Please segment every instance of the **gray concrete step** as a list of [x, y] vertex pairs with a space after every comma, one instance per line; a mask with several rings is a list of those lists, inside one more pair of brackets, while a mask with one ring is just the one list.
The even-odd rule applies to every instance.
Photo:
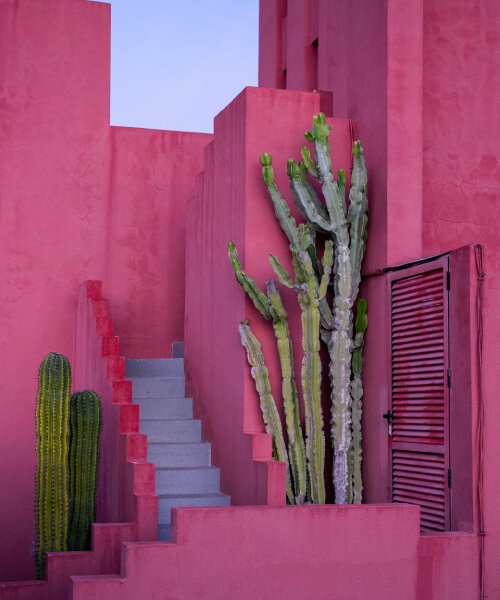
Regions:
[[164, 420], [156, 420], [140, 419], [139, 424], [140, 433], [148, 435], [148, 443], [152, 442], [175, 443], [202, 442], [201, 433], [201, 421], [192, 419], [174, 420], [170, 419]]
[[172, 354], [173, 358], [183, 358], [184, 356], [184, 342], [175, 342], [173, 343], [172, 344]]
[[139, 399], [134, 399], [132, 403], [140, 405], [140, 419], [193, 419], [193, 402], [192, 398], [172, 398], [168, 399], [146, 398]]
[[184, 377], [184, 362], [183, 358], [175, 358], [173, 359], [127, 359], [125, 368], [126, 378], [137, 377], [155, 377], [159, 376], [168, 377]]
[[147, 457], [148, 461], [154, 462], [157, 467], [183, 467], [210, 466], [211, 462], [211, 448], [210, 444], [206, 442], [190, 443], [158, 443], [148, 442]]
[[146, 377], [128, 377], [132, 380], [133, 388], [133, 401], [145, 398], [181, 398], [185, 396], [185, 376], [171, 377], [162, 377], [164, 376], [152, 377], [148, 376]]
[[219, 493], [220, 481], [220, 472], [218, 468], [211, 466], [207, 467], [157, 468], [155, 473], [156, 479], [155, 491], [159, 495], [205, 494]]
[[158, 540], [169, 540], [171, 535], [171, 508], [178, 507], [230, 506], [230, 497], [220, 492], [220, 471], [211, 465], [211, 444], [202, 441], [201, 432], [201, 421], [193, 419], [193, 399], [185, 397], [185, 385], [183, 351], [183, 342], [173, 344], [173, 359], [142, 359], [126, 360], [126, 377], [133, 382], [133, 402], [140, 405], [140, 417], [139, 422], [140, 432], [148, 436], [148, 460], [155, 464], [156, 493], [159, 497], [159, 513]]
[[215, 493], [213, 494], [197, 494], [175, 495], [159, 495], [159, 522], [161, 526], [171, 524], [171, 509], [175, 507], [196, 507], [219, 506], [230, 506], [230, 497], [222, 493]]

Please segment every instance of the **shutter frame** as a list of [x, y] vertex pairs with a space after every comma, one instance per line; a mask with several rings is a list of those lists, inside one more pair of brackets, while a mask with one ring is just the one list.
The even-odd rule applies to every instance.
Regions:
[[389, 273], [387, 277], [389, 306], [388, 383], [388, 408], [395, 414], [389, 444], [390, 501], [415, 503], [421, 505], [421, 529], [433, 531], [445, 531], [450, 529], [450, 491], [448, 485], [448, 471], [450, 467], [450, 414], [449, 409], [450, 389], [446, 383], [449, 366], [449, 326], [447, 276], [449, 271], [448, 256], [432, 261]]

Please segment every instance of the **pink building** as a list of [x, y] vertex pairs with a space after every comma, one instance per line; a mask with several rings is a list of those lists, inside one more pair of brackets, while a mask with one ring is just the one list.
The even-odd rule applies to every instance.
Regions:
[[[0, 599], [49, 598], [323, 598], [437, 600], [500, 599], [500, 519], [498, 378], [500, 323], [496, 309], [500, 245], [494, 213], [500, 191], [500, 14], [496, 0], [383, 0], [261, 0], [259, 88], [247, 88], [215, 118], [214, 135], [109, 127], [110, 6], [84, 0], [4, 0], [0, 12], [0, 259], [3, 273], [0, 320], [3, 372], [0, 401], [1, 544]], [[297, 154], [313, 114], [321, 110], [331, 119], [334, 166], [349, 169], [351, 140], [362, 139], [368, 168], [370, 219], [362, 292], [368, 299], [370, 324], [365, 348], [363, 435], [365, 505], [286, 507], [283, 464], [271, 461], [271, 443], [263, 428], [257, 399], [237, 332], [237, 322], [249, 315], [262, 342], [271, 373], [276, 363], [271, 335], [233, 279], [225, 242], [234, 239], [244, 265], [260, 285], [271, 276], [267, 253], [286, 256], [287, 245], [276, 223], [260, 175], [259, 155], [270, 151], [280, 190], [287, 191], [285, 160]], [[99, 522], [94, 526], [92, 551], [50, 555], [46, 581], [35, 583], [31, 550], [34, 526], [35, 410], [38, 365], [49, 350], [67, 354], [74, 370], [74, 388], [95, 387], [103, 400], [105, 416]], [[231, 496], [230, 508], [185, 508], [174, 510], [171, 542], [158, 542], [154, 466], [146, 460], [146, 439], [138, 430], [139, 413], [124, 373], [124, 358], [171, 357], [171, 342], [184, 340], [187, 384], [206, 440], [212, 443], [212, 460], [221, 470], [221, 490]], [[398, 376], [413, 354], [427, 354], [409, 376], [416, 388], [413, 416], [399, 413]], [[435, 298], [438, 308], [428, 318], [397, 317], [414, 286]], [[418, 326], [423, 346], [412, 347], [411, 330]], [[388, 437], [387, 410], [395, 414], [394, 435]], [[293, 296], [284, 296], [294, 320]]]

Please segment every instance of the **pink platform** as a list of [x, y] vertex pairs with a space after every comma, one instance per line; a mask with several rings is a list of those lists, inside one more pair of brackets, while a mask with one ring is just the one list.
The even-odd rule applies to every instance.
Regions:
[[[498, 315], [500, 247], [495, 215], [500, 191], [500, 113], [494, 105], [500, 95], [500, 17], [496, 0], [419, 0], [378, 2], [338, 0], [263, 0], [261, 4], [259, 88], [247, 88], [216, 117], [214, 135], [109, 127], [110, 6], [83, 0], [4, 0], [0, 13], [0, 264], [3, 276], [0, 321], [3, 368], [0, 407], [0, 470], [2, 477], [0, 580], [25, 583], [0, 583], [0, 599], [164, 598], [167, 589], [172, 598], [372, 598], [420, 600], [466, 600], [500, 597], [500, 536], [498, 458], [500, 451], [500, 409], [497, 401], [500, 324]], [[363, 293], [368, 299], [370, 324], [365, 343], [364, 472], [366, 506], [284, 507], [284, 466], [270, 460], [270, 439], [263, 431], [257, 400], [237, 333], [237, 323], [247, 315], [262, 341], [269, 366], [276, 364], [272, 337], [234, 279], [227, 256], [226, 241], [234, 239], [243, 265], [262, 286], [272, 274], [266, 256], [272, 251], [286, 262], [287, 250], [262, 184], [258, 157], [263, 150], [272, 153], [278, 186], [286, 194], [285, 159], [297, 155], [313, 113], [324, 110], [333, 123], [332, 148], [335, 166], [349, 169], [352, 136], [361, 137], [367, 157], [371, 214]], [[381, 269], [460, 248], [450, 254], [452, 395], [459, 415], [451, 425], [453, 462], [462, 466], [452, 488], [455, 519], [450, 533], [419, 535], [417, 507], [389, 504], [387, 429], [381, 415], [387, 408], [388, 285]], [[34, 416], [38, 365], [48, 351], [65, 352], [74, 368], [74, 389], [94, 386], [104, 399], [106, 412], [98, 523], [94, 527], [92, 552], [50, 555], [46, 582], [31, 582], [35, 453]], [[214, 464], [221, 467], [222, 489], [232, 495], [232, 508], [175, 510], [172, 543], [155, 542], [156, 510], [154, 479], [123, 370], [124, 359], [170, 356], [170, 342], [185, 339], [187, 379], [206, 438], [212, 443]], [[478, 361], [477, 291], [484, 285], [482, 362]], [[474, 244], [483, 245], [485, 280], [478, 281]], [[292, 322], [298, 316], [293, 294], [284, 294]]]

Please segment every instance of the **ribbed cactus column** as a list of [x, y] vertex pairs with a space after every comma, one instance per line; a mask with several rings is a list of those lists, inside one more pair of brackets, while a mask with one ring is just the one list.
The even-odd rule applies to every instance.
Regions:
[[[313, 128], [305, 134], [307, 140], [314, 143], [315, 158], [313, 162], [307, 145], [302, 148], [303, 161], [298, 163], [292, 159], [288, 160], [287, 168], [293, 199], [301, 215], [317, 231], [330, 237], [334, 245], [335, 257], [334, 299], [331, 311], [328, 306], [325, 297], [318, 297], [318, 305], [321, 317], [321, 337], [328, 345], [330, 357], [330, 377], [332, 392], [332, 440], [334, 451], [333, 480], [336, 503], [361, 502], [360, 465], [361, 370], [362, 337], [357, 347], [353, 338], [353, 306], [359, 290], [361, 264], [365, 250], [368, 209], [366, 194], [366, 170], [360, 142], [354, 142], [352, 150], [354, 161], [351, 183], [349, 211], [347, 210], [345, 196], [345, 173], [341, 168], [334, 178], [330, 154], [329, 134], [331, 127], [327, 125], [325, 115], [320, 113], [313, 117]], [[261, 158], [264, 178], [278, 219], [289, 240], [296, 274], [303, 276], [302, 262], [299, 256], [298, 230], [287, 206], [274, 183], [270, 154], [264, 154]], [[316, 248], [313, 243], [307, 249], [318, 284], [323, 272], [318, 266]], [[307, 176], [307, 171], [320, 182], [325, 205], [321, 202]], [[351, 356], [354, 348], [358, 349], [356, 370], [351, 370]], [[355, 385], [355, 396], [351, 395], [351, 379]], [[279, 278], [286, 286], [286, 278]], [[357, 490], [353, 493], [353, 479]]]
[[61, 354], [49, 353], [41, 363], [39, 371], [39, 385], [36, 409], [37, 460], [35, 509], [36, 513], [36, 562], [38, 579], [43, 579], [45, 575], [45, 552], [67, 550], [67, 545], [69, 514], [69, 483], [68, 462], [69, 440], [69, 421], [71, 374], [70, 366], [67, 358]]
[[241, 341], [247, 352], [247, 358], [251, 368], [251, 374], [256, 384], [256, 388], [260, 398], [260, 403], [266, 430], [266, 432], [272, 436], [273, 448], [273, 453], [275, 460], [285, 462], [287, 475], [286, 488], [287, 499], [290, 504], [294, 504], [294, 496], [291, 484], [289, 459], [283, 434], [280, 417], [271, 390], [268, 370], [265, 364], [260, 344], [250, 328], [248, 318], [239, 325]]
[[70, 496], [71, 502], [69, 539], [68, 544], [70, 550], [89, 550], [91, 545], [91, 526], [95, 519], [95, 502], [97, 482], [100, 433], [101, 428], [102, 414], [101, 404], [99, 398], [93, 390], [86, 390], [81, 392], [77, 392], [71, 397], [70, 408]]

